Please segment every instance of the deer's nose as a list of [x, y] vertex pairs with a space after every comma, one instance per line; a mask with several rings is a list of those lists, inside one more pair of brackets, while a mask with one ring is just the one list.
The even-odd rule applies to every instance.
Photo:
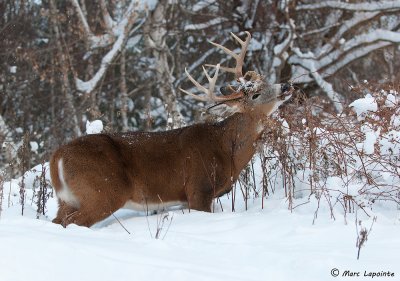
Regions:
[[281, 84], [281, 92], [284, 93], [290, 90], [291, 89], [291, 85], [288, 83], [285, 83]]

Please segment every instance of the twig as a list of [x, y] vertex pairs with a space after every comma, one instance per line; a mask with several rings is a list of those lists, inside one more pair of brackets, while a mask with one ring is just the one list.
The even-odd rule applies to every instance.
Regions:
[[361, 227], [360, 233], [359, 231], [358, 233], [358, 223], [361, 226], [361, 221], [358, 220], [356, 215], [356, 224], [357, 238], [356, 247], [358, 248], [357, 253], [357, 260], [359, 260], [361, 248], [365, 243], [367, 241], [368, 237], [372, 230], [372, 228], [377, 218], [376, 216], [374, 217], [371, 225], [369, 230], [367, 231], [368, 230], [364, 227]]
[[113, 212], [112, 215], [117, 221], [125, 231], [129, 234], [131, 234], [127, 229], [115, 215]]

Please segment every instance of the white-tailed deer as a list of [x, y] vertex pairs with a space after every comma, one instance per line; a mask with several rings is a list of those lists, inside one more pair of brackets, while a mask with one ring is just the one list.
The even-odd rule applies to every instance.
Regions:
[[[224, 103], [236, 112], [221, 122], [198, 124], [178, 129], [162, 132], [134, 132], [110, 134], [100, 134], [83, 136], [61, 147], [53, 154], [50, 164], [52, 181], [59, 203], [57, 217], [52, 221], [66, 226], [71, 223], [89, 226], [104, 219], [120, 208], [130, 208], [141, 211], [151, 210], [176, 205], [182, 205], [195, 210], [210, 212], [213, 199], [229, 192], [241, 171], [251, 159], [256, 149], [256, 143], [260, 138], [264, 130], [264, 120], [269, 115], [291, 96], [292, 88], [287, 84], [268, 85], [261, 76], [254, 72], [242, 73], [242, 67], [251, 36], [248, 32], [245, 41], [232, 34], [242, 47], [239, 55], [220, 45], [212, 43], [236, 59], [236, 68], [230, 68], [215, 66], [215, 74], [211, 78], [204, 68], [209, 84], [207, 88], [199, 84], [186, 72], [198, 90], [206, 94], [199, 96], [183, 90], [187, 94], [200, 101]], [[217, 95], [214, 91], [219, 69], [235, 73], [237, 85], [228, 87], [230, 93], [226, 95]]]

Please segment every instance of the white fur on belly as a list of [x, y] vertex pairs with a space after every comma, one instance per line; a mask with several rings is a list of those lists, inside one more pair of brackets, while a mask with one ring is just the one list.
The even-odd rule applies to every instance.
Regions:
[[166, 202], [158, 204], [150, 203], [144, 203], [146, 202], [139, 203], [128, 200], [122, 208], [125, 209], [129, 209], [142, 212], [153, 211], [161, 211], [167, 208], [175, 206], [183, 206], [187, 204], [185, 202], [177, 201]]

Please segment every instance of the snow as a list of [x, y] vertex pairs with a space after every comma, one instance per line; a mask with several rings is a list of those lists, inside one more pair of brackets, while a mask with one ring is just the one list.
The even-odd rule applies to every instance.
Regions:
[[131, 49], [136, 47], [139, 43], [143, 36], [141, 35], [136, 35], [132, 37], [127, 40], [126, 47], [127, 49]]
[[210, 7], [212, 8], [212, 4], [215, 2], [212, 0], [205, 0], [201, 1], [198, 1], [193, 5], [192, 10], [194, 12], [198, 12], [205, 8]]
[[17, 66], [10, 66], [9, 69], [10, 73], [14, 74], [17, 73]]
[[395, 0], [388, 0], [386, 1], [369, 2], [351, 3], [346, 3], [342, 1], [322, 1], [318, 3], [314, 4], [304, 4], [296, 6], [296, 10], [305, 10], [320, 9], [329, 7], [330, 8], [334, 8], [346, 10], [359, 11], [374, 11], [395, 10], [400, 7], [400, 2]]
[[[281, 179], [277, 178], [269, 187], [270, 194], [263, 201], [251, 191], [246, 203], [237, 184], [236, 188], [235, 212], [232, 212], [232, 195], [222, 196], [220, 203], [215, 201], [213, 213], [173, 209], [151, 216], [128, 210], [120, 210], [105, 220], [89, 228], [70, 225], [65, 229], [59, 225], [51, 223], [57, 212], [57, 200], [50, 191], [45, 215], [38, 215], [36, 203], [39, 192], [39, 182], [45, 177], [49, 182], [49, 171], [48, 164], [36, 166], [24, 175], [24, 216], [21, 215], [20, 190], [22, 177], [5, 183], [0, 191], [0, 281], [85, 280], [175, 280], [244, 280], [289, 280], [309, 281], [332, 280], [372, 280], [398, 280], [400, 275], [400, 211], [398, 203], [390, 201], [391, 194], [398, 194], [399, 178], [390, 165], [371, 167], [372, 162], [363, 168], [378, 171], [380, 177], [371, 172], [372, 179], [380, 182], [377, 193], [390, 195], [371, 203], [367, 196], [375, 197], [375, 186], [368, 186], [364, 179], [350, 173], [359, 163], [348, 163], [346, 175], [328, 175], [323, 189], [316, 190], [311, 194], [306, 182], [307, 177], [318, 177], [318, 171], [307, 169], [301, 170], [295, 176], [296, 187], [292, 202], [288, 202]], [[366, 138], [357, 145], [366, 155], [377, 154], [384, 161], [398, 163], [400, 152], [399, 112], [394, 111], [387, 131], [372, 127], [365, 119], [361, 119], [361, 132]], [[351, 104], [358, 116], [371, 116], [378, 110], [375, 98], [368, 95]], [[361, 228], [370, 231], [357, 261], [357, 238]], [[256, 188], [260, 190], [263, 177], [260, 160], [254, 162]], [[87, 132], [101, 132], [102, 121], [96, 120], [87, 124]], [[280, 118], [284, 134], [291, 138], [288, 122]], [[394, 92], [386, 95], [385, 100], [397, 102], [398, 94]], [[329, 140], [321, 139], [319, 146], [329, 151]], [[323, 128], [313, 128], [317, 138], [326, 134]], [[352, 202], [353, 206], [344, 207], [342, 202]], [[355, 201], [344, 201], [344, 194]], [[395, 276], [377, 277], [389, 273]], [[288, 154], [295, 154], [289, 147]], [[352, 155], [349, 150], [342, 153]], [[160, 239], [155, 238], [158, 230]], [[301, 124], [307, 125], [305, 118]], [[388, 108], [383, 102], [381, 107]]]
[[369, 94], [364, 97], [364, 98], [356, 100], [349, 105], [349, 106], [353, 108], [353, 109], [357, 115], [358, 120], [364, 120], [368, 111], [375, 112], [377, 111], [378, 107], [375, 98]]
[[[345, 270], [365, 272], [390, 271], [399, 274], [398, 259], [400, 255], [400, 222], [398, 214], [396, 218], [389, 212], [376, 213], [378, 220], [374, 225], [366, 245], [361, 251], [361, 259], [357, 261], [355, 244], [356, 236], [355, 214], [348, 215], [346, 224], [343, 217], [333, 220], [329, 218], [329, 211], [321, 205], [318, 219], [312, 224], [313, 213], [316, 209], [316, 200], [291, 212], [286, 209], [285, 199], [279, 196], [267, 200], [266, 208], [261, 211], [260, 202], [256, 200], [248, 211], [241, 210], [234, 213], [228, 211], [229, 200], [224, 198], [223, 203], [226, 208], [225, 212], [207, 213], [184, 210], [169, 211], [173, 214], [173, 220], [168, 231], [164, 229], [165, 239], [152, 239], [150, 232], [154, 235], [160, 215], [140, 216], [130, 211], [120, 211], [116, 214], [124, 225], [133, 234], [129, 235], [112, 217], [90, 228], [80, 227], [72, 225], [65, 229], [49, 221], [55, 216], [56, 206], [55, 199], [51, 198], [49, 203], [48, 216], [35, 219], [36, 213], [32, 206], [27, 206], [23, 218], [19, 213], [20, 208], [17, 204], [4, 210], [0, 222], [0, 247], [2, 251], [0, 262], [1, 280], [14, 281], [57, 280], [131, 280], [133, 276], [135, 280], [305, 280], [330, 280], [331, 270], [337, 268], [342, 274]], [[361, 222], [368, 227], [372, 224], [372, 218], [366, 218]]]
[[364, 151], [365, 154], [370, 155], [374, 154], [375, 150], [375, 148], [374, 148], [379, 136], [380, 132], [378, 131], [376, 132], [372, 130], [368, 127], [363, 127], [363, 131], [365, 135], [365, 140], [362, 142], [357, 144], [357, 149], [358, 147], [359, 151]]
[[103, 128], [103, 124], [101, 120], [95, 120], [91, 122], [89, 121], [86, 122], [86, 130], [87, 134], [97, 134], [102, 132]]
[[[90, 51], [97, 48], [105, 47], [112, 44], [111, 49], [104, 56], [101, 61], [100, 67], [91, 79], [87, 81], [84, 81], [78, 78], [75, 78], [75, 84], [78, 91], [84, 93], [91, 93], [105, 74], [109, 66], [121, 50], [121, 49], [125, 47], [125, 42], [133, 25], [138, 17], [136, 11], [136, 7], [140, 10], [147, 9], [153, 10], [158, 1], [156, 0], [142, 0], [139, 4], [135, 1], [131, 1], [125, 12], [123, 17], [116, 23], [108, 17], [107, 18], [106, 22], [111, 30], [106, 33], [99, 35], [94, 35], [91, 31], [87, 21], [77, 0], [72, 0], [72, 3], [75, 7], [81, 24], [91, 44]], [[142, 25], [144, 21], [143, 19], [141, 23], [136, 28]], [[84, 57], [87, 57], [88, 53], [86, 53]]]
[[386, 155], [400, 155], [400, 131], [396, 130], [392, 130], [383, 135], [379, 142], [381, 152]]
[[333, 103], [334, 106], [337, 112], [341, 112], [343, 111], [343, 107], [341, 101], [341, 96], [334, 90], [332, 85], [322, 78], [322, 76], [317, 72], [317, 68], [315, 66], [314, 62], [309, 62], [309, 68], [311, 71], [311, 76], [315, 78], [314, 79], [318, 85], [327, 95]]
[[158, 2], [158, 0], [141, 0], [136, 2], [140, 3], [138, 5], [138, 9], [141, 11], [147, 9], [151, 11], [153, 11], [155, 8]]
[[[300, 280], [311, 281], [330, 280], [332, 270], [339, 269], [339, 280], [344, 280], [346, 272], [360, 272], [360, 275], [390, 271], [398, 277], [400, 273], [398, 262], [400, 255], [400, 211], [383, 205], [377, 205], [368, 210], [370, 217], [359, 209], [355, 212], [344, 214], [340, 204], [330, 207], [325, 200], [318, 199], [313, 195], [295, 199], [295, 208], [290, 211], [282, 188], [278, 189], [264, 202], [265, 208], [261, 208], [261, 198], [253, 198], [248, 201], [249, 210], [245, 210], [244, 200], [238, 196], [235, 204], [236, 212], [231, 212], [231, 198], [224, 196], [221, 200], [224, 212], [217, 203], [215, 213], [181, 210], [172, 210], [168, 212], [150, 216], [127, 210], [120, 210], [114, 214], [131, 233], [127, 233], [113, 216], [89, 228], [70, 225], [65, 229], [51, 222], [57, 211], [57, 200], [51, 196], [47, 204], [47, 214], [37, 219], [33, 188], [26, 188], [25, 216], [21, 216], [21, 207], [19, 203], [19, 180], [5, 183], [0, 226], [0, 247], [2, 254], [0, 261], [1, 281], [33, 281], [52, 280], [56, 277], [56, 281], [85, 280], [141, 280], [247, 280]], [[368, 229], [374, 224], [365, 246], [361, 250], [360, 260], [356, 260], [357, 250], [356, 246], [357, 230], [362, 226]], [[344, 182], [338, 176], [327, 179], [327, 188], [340, 189]], [[42, 169], [40, 164], [25, 179], [27, 187], [34, 186], [33, 182]], [[153, 238], [165, 214], [169, 219], [161, 230], [161, 239]], [[261, 177], [257, 168], [257, 180]], [[377, 221], [373, 224], [373, 217], [377, 217]], [[370, 280], [365, 277], [356, 280]], [[332, 211], [337, 219], [332, 219]]]
[[114, 43], [113, 47], [112, 48], [103, 58], [99, 69], [96, 73], [90, 80], [86, 81], [81, 80], [78, 78], [75, 79], [76, 86], [79, 91], [84, 93], [88, 93], [92, 91], [96, 86], [102, 78], [106, 71], [109, 65], [121, 49], [125, 38], [125, 34], [123, 32]]
[[392, 94], [388, 94], [386, 99], [385, 102], [385, 106], [388, 107], [395, 107], [397, 105], [396, 96]]
[[[353, 61], [366, 55], [371, 52], [400, 42], [400, 33], [398, 32], [381, 29], [376, 29], [360, 34], [354, 36], [343, 41], [339, 49], [336, 44], [342, 37], [346, 33], [352, 28], [361, 23], [369, 20], [375, 17], [378, 12], [358, 12], [350, 19], [343, 23], [337, 32], [329, 42], [311, 53], [316, 53], [312, 56], [306, 53], [304, 54], [297, 48], [291, 48], [295, 52], [288, 59], [289, 64], [294, 65], [292, 73], [292, 79], [299, 83], [307, 83], [314, 80], [320, 85], [316, 79], [316, 75], [302, 75], [305, 74], [312, 74], [313, 72], [323, 70], [317, 77], [325, 78], [334, 74], [340, 69]], [[388, 8], [392, 5], [397, 1], [388, 1], [391, 3], [384, 3], [380, 8]], [[324, 4], [310, 4], [309, 8], [321, 8]], [[297, 8], [305, 7], [309, 5], [298, 5]], [[366, 6], [360, 4], [360, 8], [365, 8]]]
[[38, 153], [39, 145], [37, 142], [33, 141], [31, 141], [30, 144], [31, 151], [35, 153]]
[[196, 24], [189, 24], [185, 25], [184, 29], [185, 31], [196, 30], [201, 30], [217, 25], [227, 20], [224, 18], [216, 18], [208, 21], [208, 22]]

